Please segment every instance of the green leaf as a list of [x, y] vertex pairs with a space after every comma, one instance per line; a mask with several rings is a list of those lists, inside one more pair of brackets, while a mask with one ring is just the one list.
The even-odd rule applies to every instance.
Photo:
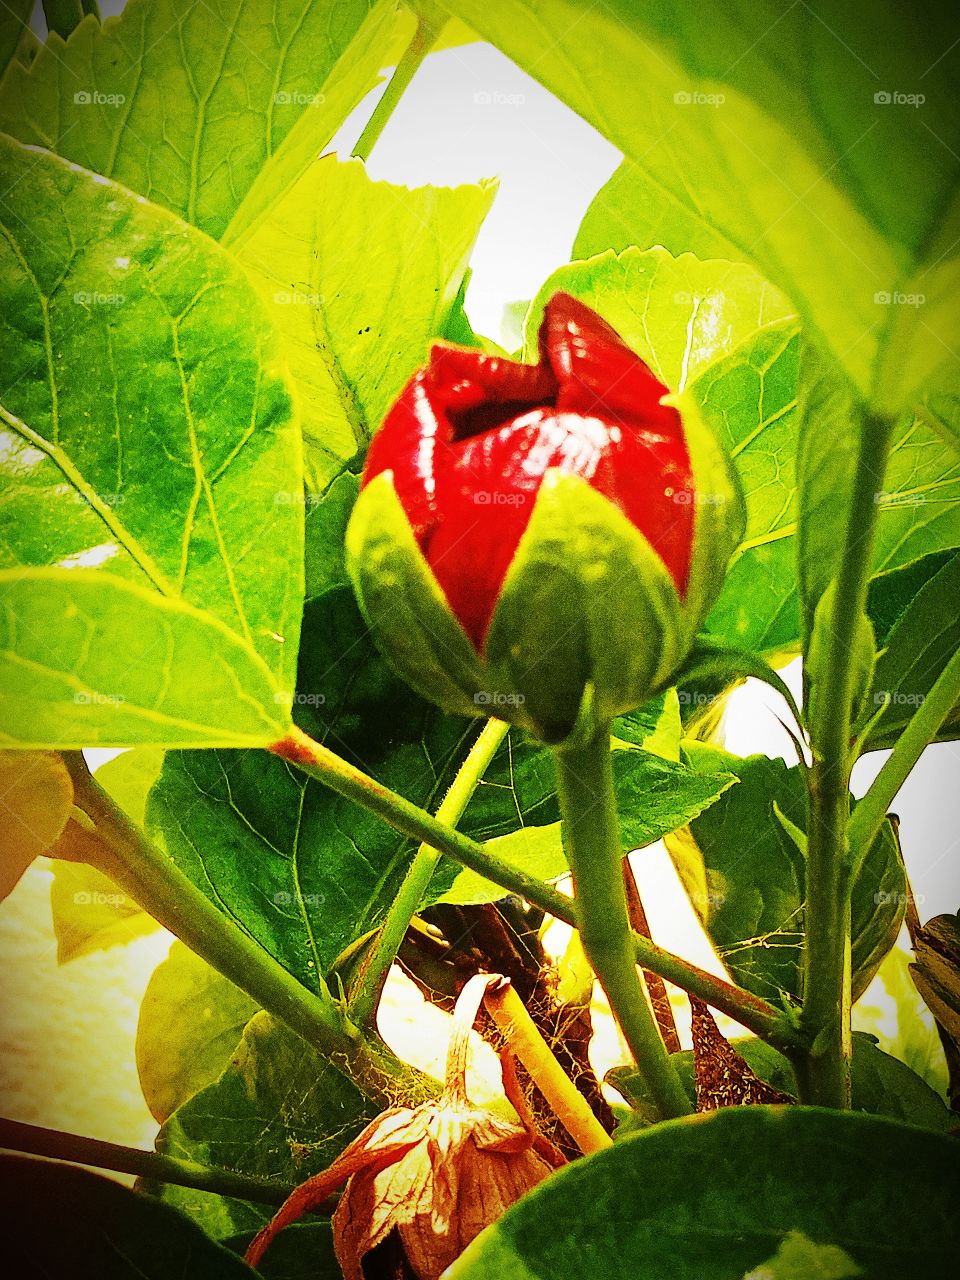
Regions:
[[[114, 179], [218, 238], [265, 166], [275, 199], [282, 179], [289, 183], [330, 140], [339, 125], [375, 81], [380, 59], [393, 30], [392, 6], [365, 0], [338, 0], [335, 13], [325, 4], [301, 0], [278, 0], [266, 14], [259, 0], [130, 0], [119, 19], [101, 25], [88, 16], [66, 44], [53, 35], [29, 69], [14, 65], [0, 87], [0, 126], [23, 142], [46, 147], [87, 168]], [[358, 51], [347, 48], [359, 34]]]
[[59, 837], [69, 818], [73, 801], [73, 788], [69, 774], [59, 756], [49, 753], [0, 751], [0, 901], [7, 897], [36, 857], [47, 852]]
[[[282, 736], [287, 724], [270, 671], [242, 640], [211, 616], [106, 573], [63, 569], [0, 570], [0, 740], [30, 747], [122, 746], [141, 741], [172, 746], [201, 742], [211, 746], [241, 743], [266, 745]], [[202, 673], [203, 699], [197, 700], [198, 673]]]
[[[927, 559], [928, 570], [939, 564], [939, 568], [916, 590], [885, 636], [883, 649], [876, 664], [870, 697], [863, 718], [868, 718], [882, 712], [871, 728], [867, 741], [868, 747], [887, 744], [904, 728], [960, 644], [960, 620], [957, 615], [956, 602], [960, 594], [960, 553]], [[953, 715], [939, 731], [938, 740], [953, 738], [957, 733], [956, 719]]]
[[458, 294], [472, 246], [495, 194], [495, 182], [452, 188], [423, 187], [411, 189], [369, 179], [361, 160], [342, 162], [328, 155], [314, 162], [273, 209], [269, 218], [231, 238], [229, 245], [247, 271], [285, 340], [290, 366], [300, 393], [310, 481], [320, 489], [341, 461], [365, 446], [403, 385], [427, 356], [430, 340], [441, 335]]
[[9, 0], [0, 9], [0, 79], [14, 57], [21, 39], [25, 30], [29, 30], [29, 22], [34, 6], [33, 0]]
[[[263, 1012], [249, 1023], [233, 1059], [220, 1078], [185, 1103], [162, 1126], [156, 1144], [158, 1151], [213, 1167], [276, 1180], [283, 1185], [297, 1184], [328, 1166], [375, 1114], [354, 1085], [294, 1034]], [[271, 1215], [265, 1207], [170, 1185], [151, 1186], [153, 1194], [184, 1211], [216, 1240], [257, 1231]]]
[[[803, 856], [778, 819], [775, 806], [789, 823], [804, 833], [807, 827], [807, 794], [801, 767], [788, 768], [783, 761], [756, 755], [742, 759], [703, 744], [687, 743], [685, 758], [700, 771], [714, 767], [740, 779], [739, 783], [690, 824], [689, 832], [673, 838], [667, 843], [694, 906], [722, 960], [736, 981], [768, 999], [800, 996], [805, 869]], [[864, 862], [852, 894], [853, 979], [854, 999], [862, 994], [898, 934], [906, 904], [906, 879], [892, 834], [886, 825]]]
[[474, 1280], [495, 1275], [504, 1280], [530, 1280], [575, 1275], [585, 1280], [631, 1280], [640, 1273], [648, 1280], [737, 1280], [766, 1260], [788, 1232], [799, 1231], [822, 1246], [841, 1247], [872, 1280], [902, 1280], [906, 1275], [948, 1274], [960, 1243], [960, 1230], [953, 1207], [960, 1188], [960, 1168], [951, 1139], [879, 1118], [798, 1107], [744, 1107], [668, 1122], [568, 1166], [528, 1195], [468, 1248], [449, 1271], [450, 1280]]
[[[872, 1035], [855, 1032], [851, 1068], [852, 1107], [854, 1111], [885, 1117], [946, 1134], [955, 1126], [956, 1120], [941, 1096], [904, 1063], [881, 1050]], [[785, 1057], [757, 1037], [731, 1039], [731, 1045], [758, 1077], [784, 1093], [797, 1097], [798, 1089], [793, 1069]], [[626, 1122], [626, 1132], [633, 1133], [648, 1123], [643, 1117], [650, 1114], [652, 1100], [641, 1078], [631, 1068], [615, 1068], [608, 1076], [610, 1083], [622, 1093], [637, 1110]], [[696, 1100], [693, 1052], [688, 1049], [672, 1056], [691, 1102]]]
[[151, 975], [141, 1006], [136, 1039], [136, 1058], [141, 1087], [152, 1115], [161, 1123], [199, 1091], [217, 1080], [230, 1062], [247, 1024], [259, 1008], [253, 1000], [182, 944], [175, 941], [168, 956]]
[[714, 363], [773, 324], [795, 319], [795, 311], [786, 298], [747, 265], [723, 260], [701, 260], [687, 253], [675, 257], [660, 247], [643, 251], [627, 247], [620, 255], [609, 252], [559, 268], [548, 278], [529, 307], [525, 327], [525, 358], [536, 359], [537, 334], [547, 300], [557, 289], [572, 293], [599, 312], [649, 365], [657, 377], [673, 390], [680, 389]]
[[956, 322], [957, 155], [960, 151], [960, 118], [951, 88], [953, 29], [947, 6], [929, 7], [921, 24], [893, 0], [857, 0], [824, 18], [805, 3], [785, 9], [774, 0], [745, 9], [729, 0], [715, 7], [708, 24], [692, 2], [640, 7], [631, 0], [616, 0], [592, 14], [588, 39], [576, 0], [515, 0], [492, 6], [477, 0], [447, 0], [450, 7], [609, 138], [624, 153], [625, 162], [594, 200], [577, 237], [575, 256], [650, 244], [752, 262], [800, 308], [806, 323], [876, 407], [905, 408], [924, 386], [957, 385], [956, 362], [949, 349]]
[[0, 1154], [0, 1172], [4, 1188], [0, 1218], [5, 1240], [5, 1254], [14, 1274], [25, 1277], [95, 1277], [100, 1280], [243, 1280], [256, 1274], [238, 1257], [214, 1242], [180, 1212], [142, 1196], [112, 1180], [63, 1164]]
[[[25, 711], [14, 725], [47, 719], [43, 745], [186, 741], [218, 736], [224, 742], [277, 736], [261, 726], [286, 720], [273, 704], [276, 685], [292, 687], [301, 604], [302, 511], [277, 506], [276, 495], [300, 486], [300, 442], [278, 343], [242, 273], [215, 245], [162, 210], [49, 154], [31, 152], [2, 139], [0, 159], [15, 182], [3, 208], [0, 289], [8, 304], [0, 330], [0, 435], [7, 484], [0, 541], [8, 617], [15, 620], [6, 644], [32, 676], [16, 680]], [[204, 730], [131, 729], [134, 706], [163, 725], [161, 702], [184, 708], [193, 701], [199, 672], [211, 683], [196, 716]], [[108, 703], [73, 707], [60, 735], [47, 716], [26, 710], [42, 688], [52, 697], [95, 694], [125, 698], [127, 716]], [[46, 594], [52, 612], [42, 623], [9, 613], [23, 591]], [[85, 665], [106, 683], [54, 692], [64, 676]], [[79, 715], [89, 728], [77, 741], [68, 722]], [[151, 671], [136, 671], [136, 661], [152, 648]]]
[[[747, 525], [744, 541], [734, 557], [722, 592], [707, 621], [707, 633], [732, 644], [769, 653], [797, 650], [802, 632], [797, 570], [797, 485], [794, 466], [798, 445], [797, 387], [800, 343], [793, 325], [772, 326], [706, 371], [691, 387], [704, 415], [734, 458], [746, 499]], [[960, 543], [960, 465], [953, 451], [933, 429], [918, 419], [895, 428], [885, 477], [877, 492], [878, 517], [873, 569], [879, 573], [898, 568], [920, 557]], [[830, 565], [838, 538], [836, 492], [830, 489], [831, 468], [824, 467], [823, 508], [807, 519], [807, 531], [824, 533], [809, 550], [802, 563], [816, 575], [804, 588], [814, 604], [826, 583], [817, 555]], [[845, 421], [819, 417], [807, 437], [812, 442], [844, 437]], [[838, 476], [846, 472], [842, 457], [836, 465]]]
[[833, 1245], [818, 1245], [800, 1232], [791, 1231], [784, 1238], [776, 1253], [759, 1267], [751, 1270], [743, 1280], [847, 1280], [851, 1277], [863, 1276], [863, 1272], [843, 1250]]

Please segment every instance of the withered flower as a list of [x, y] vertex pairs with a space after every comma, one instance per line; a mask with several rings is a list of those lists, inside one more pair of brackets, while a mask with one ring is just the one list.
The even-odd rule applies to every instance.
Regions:
[[246, 1260], [255, 1267], [278, 1232], [347, 1184], [333, 1218], [334, 1246], [345, 1280], [372, 1280], [363, 1259], [392, 1236], [411, 1273], [419, 1280], [436, 1280], [485, 1227], [548, 1175], [564, 1159], [536, 1133], [526, 1113], [523, 1124], [508, 1120], [470, 1102], [466, 1090], [466, 1067], [469, 1032], [488, 984], [500, 979], [479, 974], [468, 982], [457, 1001], [447, 1058], [445, 1086], [440, 1098], [413, 1108], [392, 1108], [379, 1115], [345, 1150], [329, 1168], [301, 1185], [251, 1243]]

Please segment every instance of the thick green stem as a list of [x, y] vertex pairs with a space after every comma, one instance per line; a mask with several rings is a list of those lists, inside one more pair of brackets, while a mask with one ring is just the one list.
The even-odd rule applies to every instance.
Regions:
[[806, 875], [803, 1026], [811, 1042], [811, 1050], [798, 1073], [802, 1102], [837, 1108], [850, 1107], [850, 1061], [852, 1044], [850, 1024], [850, 870], [848, 854], [849, 782], [854, 756], [851, 747], [853, 709], [858, 671], [855, 660], [857, 632], [864, 614], [872, 557], [877, 510], [876, 493], [882, 484], [891, 428], [887, 420], [868, 417], [861, 423], [857, 463], [832, 613], [824, 633], [827, 638], [816, 669], [808, 677], [817, 684], [818, 704], [827, 709], [818, 726], [813, 762], [808, 773], [810, 807]]
[[363, 1036], [321, 981], [318, 992], [308, 990], [226, 914], [216, 907], [128, 818], [90, 774], [79, 752], [64, 752], [74, 785], [75, 803], [93, 821], [107, 856], [101, 866], [138, 904], [200, 956], [357, 1081], [368, 1095], [382, 1101], [424, 1092], [423, 1082], [376, 1039]]
[[[519, 895], [548, 914], [576, 928], [577, 916], [573, 900], [543, 881], [491, 854], [483, 845], [437, 820], [434, 816], [383, 785], [308, 736], [296, 727], [285, 738], [270, 746], [272, 752], [341, 795], [376, 814], [396, 830], [429, 845], [511, 893]], [[732, 1017], [777, 1048], [794, 1049], [804, 1041], [788, 1017], [760, 997], [732, 985], [639, 936], [632, 935], [638, 962]]]
[[418, 17], [417, 26], [410, 43], [404, 52], [352, 152], [353, 156], [366, 161], [403, 95], [446, 22], [449, 16], [430, 6], [424, 6]]
[[[349, 1003], [350, 1014], [358, 1025], [365, 1027], [373, 1022], [384, 982], [414, 916], [420, 908], [429, 885], [443, 854], [430, 844], [421, 843], [371, 948], [364, 960]], [[509, 727], [504, 721], [489, 719], [479, 734], [437, 810], [436, 820], [454, 827], [458, 823], [482, 778], [508, 733]]]
[[32, 1125], [0, 1117], [0, 1149], [77, 1163], [267, 1205], [281, 1205], [294, 1188], [290, 1185], [210, 1167], [162, 1154]]
[[854, 810], [849, 827], [849, 844], [854, 858], [853, 877], [879, 831], [895, 796], [948, 715], [960, 699], [960, 650], [950, 660], [907, 724], [870, 788]]
[[574, 881], [580, 935], [584, 951], [599, 980], [639, 1070], [663, 1118], [686, 1115], [693, 1109], [665, 1046], [637, 970], [637, 955], [630, 924], [623, 875], [619, 825], [614, 792], [609, 730], [603, 731], [581, 746], [555, 751], [565, 850]]

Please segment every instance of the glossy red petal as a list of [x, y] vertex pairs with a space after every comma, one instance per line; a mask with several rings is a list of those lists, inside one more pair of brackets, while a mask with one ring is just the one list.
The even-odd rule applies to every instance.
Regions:
[[683, 435], [678, 416], [658, 403], [670, 389], [658, 380], [643, 361], [625, 344], [613, 328], [591, 309], [570, 295], [561, 292], [553, 295], [546, 305], [540, 332], [540, 346], [544, 361], [549, 362], [560, 385], [556, 406], [562, 411], [594, 414], [627, 426], [655, 427], [665, 433]]

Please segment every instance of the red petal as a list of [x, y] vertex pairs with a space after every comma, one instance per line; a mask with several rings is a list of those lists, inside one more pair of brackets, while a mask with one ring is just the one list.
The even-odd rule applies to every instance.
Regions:
[[570, 295], [561, 292], [553, 295], [546, 305], [540, 331], [540, 345], [544, 360], [549, 362], [560, 385], [557, 405], [560, 410], [600, 416], [627, 426], [651, 427], [682, 439], [682, 429], [678, 414], [660, 405], [660, 398], [669, 393], [669, 388], [657, 379], [642, 360], [626, 345], [612, 327], [591, 309]]

